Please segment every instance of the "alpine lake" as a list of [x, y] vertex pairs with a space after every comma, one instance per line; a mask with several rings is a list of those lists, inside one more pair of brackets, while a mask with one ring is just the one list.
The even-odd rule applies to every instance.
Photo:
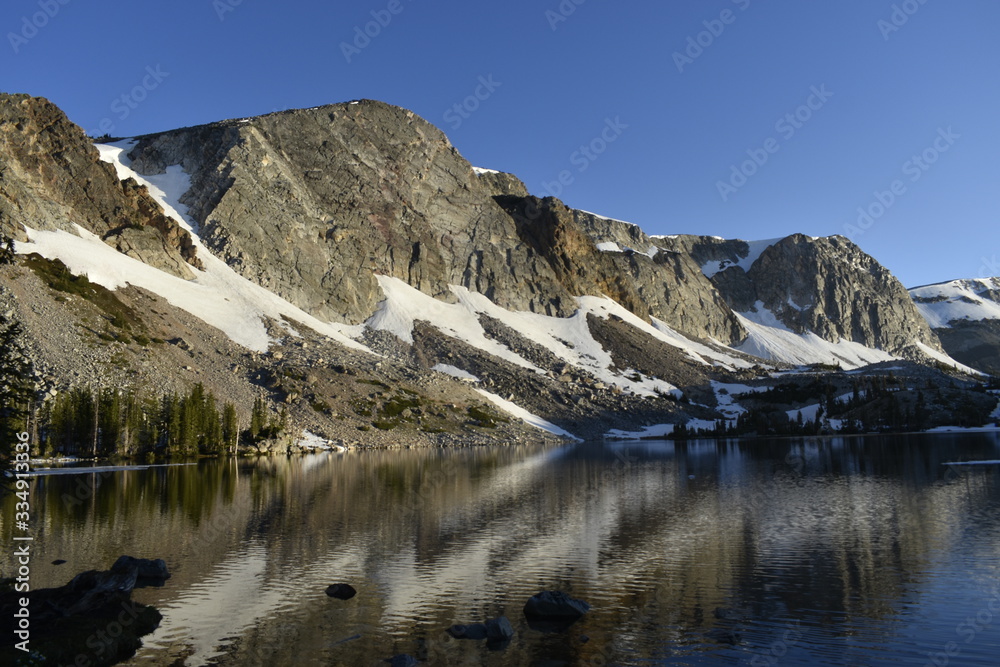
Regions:
[[[1000, 459], [1000, 433], [964, 433], [762, 440], [639, 441], [483, 448], [358, 451], [287, 457], [212, 459], [186, 465], [35, 477], [32, 481], [32, 588], [62, 586], [81, 570], [106, 569], [121, 555], [165, 559], [172, 575], [163, 586], [136, 589], [132, 599], [156, 607], [164, 617], [129, 665], [382, 665], [399, 653], [433, 665], [1000, 665], [1000, 464], [950, 465]], [[588, 614], [558, 631], [529, 624], [521, 610], [529, 597], [543, 590], [563, 591], [592, 605]], [[452, 637], [445, 631], [454, 624], [483, 622], [506, 615], [516, 634], [504, 645]], [[15, 498], [7, 496], [0, 511], [3, 544], [13, 545]], [[326, 587], [349, 583], [358, 593], [347, 601], [326, 596]], [[14, 568], [11, 548], [0, 559], [5, 572]]]

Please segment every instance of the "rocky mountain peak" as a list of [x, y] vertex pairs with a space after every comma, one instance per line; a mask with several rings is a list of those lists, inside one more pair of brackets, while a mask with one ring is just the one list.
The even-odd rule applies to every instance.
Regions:
[[25, 229], [48, 231], [61, 230], [75, 234], [75, 225], [79, 225], [127, 255], [183, 278], [193, 278], [191, 267], [200, 267], [190, 235], [164, 214], [145, 187], [132, 180], [121, 181], [112, 166], [101, 161], [98, 150], [79, 127], [69, 121], [61, 110], [45, 98], [0, 94], [0, 224], [5, 234], [26, 241]]

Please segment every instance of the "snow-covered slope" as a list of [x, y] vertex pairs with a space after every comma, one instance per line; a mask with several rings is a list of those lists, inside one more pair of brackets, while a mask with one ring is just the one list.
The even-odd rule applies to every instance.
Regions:
[[745, 271], [749, 271], [752, 266], [767, 248], [782, 240], [781, 238], [775, 238], [773, 239], [751, 241], [747, 242], [748, 246], [748, 254], [743, 257], [721, 260], [715, 260], [707, 262], [702, 266], [702, 271], [706, 276], [710, 278], [721, 271], [733, 266], [737, 266], [741, 268]]
[[960, 320], [970, 321], [993, 320], [1000, 320], [1000, 277], [978, 279], [960, 280], [914, 288], [909, 291], [919, 310], [933, 329], [950, 327], [952, 322]]
[[834, 343], [824, 339], [811, 332], [799, 334], [789, 330], [769, 311], [758, 302], [756, 311], [737, 314], [749, 333], [749, 338], [737, 348], [742, 352], [767, 359], [794, 364], [822, 364], [839, 365], [848, 370], [869, 364], [892, 360], [897, 358], [881, 350], [869, 348], [854, 342], [844, 340]]
[[[221, 260], [212, 255], [201, 243], [189, 219], [185, 215], [186, 207], [178, 201], [191, 183], [180, 166], [170, 167], [164, 175], [143, 177], [129, 168], [125, 152], [130, 144], [126, 141], [111, 145], [98, 145], [103, 160], [113, 164], [121, 180], [130, 177], [147, 186], [150, 193], [168, 215], [191, 233], [205, 269], [197, 272], [194, 280], [186, 281], [119, 253], [96, 236], [79, 227], [76, 235], [63, 231], [37, 231], [28, 229], [29, 242], [16, 244], [18, 254], [36, 253], [48, 259], [60, 259], [74, 274], [85, 275], [93, 282], [112, 290], [128, 285], [143, 288], [223, 331], [235, 342], [255, 351], [266, 351], [271, 341], [265, 326], [265, 317], [281, 323], [284, 316], [300, 322], [348, 347], [368, 351], [365, 347], [351, 338], [360, 334], [360, 328], [322, 322], [262, 287], [240, 276]], [[285, 325], [289, 332], [295, 334], [289, 325]]]

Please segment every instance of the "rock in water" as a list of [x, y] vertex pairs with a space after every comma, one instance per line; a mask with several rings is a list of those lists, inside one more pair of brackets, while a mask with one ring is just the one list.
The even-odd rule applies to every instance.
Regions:
[[576, 619], [586, 614], [590, 609], [590, 605], [586, 602], [573, 598], [561, 591], [543, 591], [530, 598], [524, 606], [525, 617], [537, 619]]
[[416, 658], [407, 654], [399, 654], [385, 661], [393, 667], [416, 667], [419, 663]]
[[496, 642], [511, 640], [515, 633], [509, 620], [506, 616], [502, 616], [496, 619], [488, 620], [485, 625], [488, 640]]
[[112, 565], [111, 572], [120, 573], [125, 573], [135, 569], [137, 581], [136, 587], [155, 586], [163, 586], [164, 582], [171, 576], [163, 559], [145, 559], [135, 558], [124, 554]]
[[[117, 570], [82, 572], [61, 588], [32, 589], [27, 610], [30, 616], [30, 648], [37, 661], [30, 664], [63, 664], [112, 665], [130, 659], [142, 643], [140, 638], [156, 629], [162, 617], [155, 608], [136, 603], [130, 598], [138, 577], [138, 567], [130, 566]], [[16, 637], [17, 619], [14, 615], [22, 609], [20, 602], [22, 594], [11, 591], [0, 595], [0, 630], [8, 637]], [[117, 635], [108, 630], [113, 627], [119, 628]]]
[[486, 624], [476, 623], [474, 624], [457, 624], [450, 627], [447, 631], [449, 635], [456, 639], [464, 639], [479, 640], [486, 639], [488, 635]]
[[338, 583], [329, 586], [326, 590], [326, 594], [330, 597], [342, 600], [348, 600], [354, 597], [357, 593], [356, 589], [351, 585], [342, 583]]

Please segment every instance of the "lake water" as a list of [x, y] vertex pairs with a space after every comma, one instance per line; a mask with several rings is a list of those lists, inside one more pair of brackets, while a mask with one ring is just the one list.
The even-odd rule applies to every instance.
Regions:
[[[207, 461], [191, 466], [37, 478], [33, 486], [34, 587], [61, 585], [80, 570], [107, 568], [121, 554], [165, 559], [173, 574], [165, 587], [136, 590], [135, 599], [159, 607], [164, 621], [129, 665], [375, 665], [400, 652], [440, 665], [1000, 665], [1000, 466], [945, 467], [944, 462], [1000, 459], [1000, 435], [952, 435], [752, 441], [653, 442], [449, 450], [396, 450], [254, 460]], [[565, 632], [545, 634], [529, 628], [520, 610], [528, 597], [544, 589], [563, 590], [592, 604], [592, 611]], [[518, 634], [506, 649], [491, 652], [484, 643], [451, 639], [444, 630], [453, 624], [481, 621], [507, 614]], [[349, 582], [360, 592], [348, 602], [326, 597], [327, 584]], [[12, 501], [1, 512], [3, 544], [11, 544]], [[8, 549], [1, 560], [7, 573], [11, 563]]]

